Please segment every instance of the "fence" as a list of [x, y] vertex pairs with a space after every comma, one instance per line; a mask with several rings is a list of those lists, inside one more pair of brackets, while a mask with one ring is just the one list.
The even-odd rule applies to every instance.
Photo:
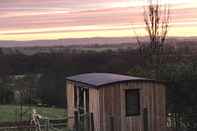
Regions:
[[[28, 121], [14, 122], [0, 123], [0, 131], [95, 131], [94, 118], [93, 113], [79, 115], [76, 111], [75, 116], [69, 117], [66, 119], [41, 119], [40, 122], [40, 128], [36, 125], [30, 124], [30, 122]], [[197, 113], [192, 113], [188, 114], [182, 113], [169, 113], [167, 117], [167, 125], [168, 129], [171, 129], [171, 131], [197, 131]], [[105, 128], [109, 130], [110, 131], [114, 131], [119, 129], [115, 129], [116, 127], [117, 121], [119, 121], [120, 117], [116, 116], [111, 116], [109, 115], [103, 123], [100, 123], [101, 125], [103, 124]], [[147, 118], [148, 117], [146, 111], [143, 115], [144, 131], [148, 131]], [[68, 120], [72, 120], [75, 121], [75, 125], [72, 129], [68, 129]]]
[[0, 123], [0, 131], [30, 131], [36, 129], [36, 126], [35, 125], [31, 125], [29, 121], [23, 121], [19, 122], [6, 122]]
[[13, 122], [9, 122], [3, 123], [0, 124], [0, 131], [65, 131], [67, 127], [66, 123], [67, 121], [67, 119], [41, 119], [40, 122], [40, 126], [32, 124], [31, 123], [30, 121]]
[[[94, 126], [93, 113], [91, 113], [80, 115], [76, 112], [76, 114], [77, 115], [62, 119], [49, 119], [45, 118], [43, 119], [39, 119], [39, 124], [32, 124], [31, 121], [10, 122], [8, 122], [0, 123], [0, 131], [94, 131]], [[72, 119], [76, 122], [74, 127], [70, 129], [68, 129], [68, 124], [67, 126], [68, 120], [72, 120]]]
[[174, 131], [197, 131], [197, 113], [169, 113], [167, 117], [167, 127], [174, 129]]

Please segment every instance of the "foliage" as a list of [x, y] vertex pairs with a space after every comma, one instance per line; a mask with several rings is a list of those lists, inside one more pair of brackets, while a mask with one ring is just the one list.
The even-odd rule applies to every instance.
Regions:
[[[34, 91], [36, 87], [36, 81], [39, 77], [39, 75], [37, 74], [31, 75], [33, 74], [26, 74], [24, 75], [15, 75], [3, 76], [1, 77], [0, 88], [0, 95], [1, 99], [0, 100], [0, 104], [17, 104], [21, 103], [25, 104], [30, 103], [33, 101], [33, 97], [36, 97]], [[34, 93], [34, 96], [33, 95]]]
[[[196, 86], [197, 84], [197, 66], [196, 62], [191, 62], [193, 63], [184, 63], [168, 64], [160, 66], [159, 71], [160, 69], [159, 79], [165, 81], [167, 85], [167, 100], [168, 112], [175, 112], [188, 113], [192, 113], [196, 112], [197, 108], [196, 100], [197, 98], [197, 90]], [[134, 67], [136, 68], [132, 68], [129, 72], [129, 74], [137, 76], [146, 77], [151, 77], [152, 71], [145, 69], [146, 68]]]
[[[145, 61], [144, 58], [138, 55], [138, 50], [129, 50], [107, 51], [100, 52], [90, 51], [76, 51], [71, 50], [63, 53], [45, 54], [37, 54], [33, 56], [16, 55], [0, 57], [0, 62], [2, 62], [1, 60], [5, 59], [8, 61], [3, 61], [3, 64], [8, 68], [0, 68], [1, 79], [0, 84], [0, 104], [4, 104], [15, 103], [13, 96], [15, 91], [19, 89], [27, 88], [32, 87], [33, 89], [32, 103], [41, 105], [50, 106], [66, 107], [65, 100], [65, 87], [66, 77], [71, 75], [89, 72], [108, 72], [124, 74], [129, 74], [135, 76], [141, 76], [150, 78], [154, 78], [154, 68], [147, 67], [143, 66]], [[168, 105], [168, 109], [175, 111], [176, 107], [181, 107], [183, 101], [190, 101], [196, 98], [195, 89], [196, 74], [196, 66], [197, 60], [194, 54], [187, 54], [187, 52], [183, 52], [168, 47], [168, 56], [166, 59], [166, 64], [159, 67], [160, 74], [158, 79], [169, 81]], [[196, 105], [193, 100], [193, 104], [188, 104], [191, 102], [185, 102], [185, 108], [194, 108], [195, 110], [194, 106], [189, 105]], [[187, 93], [186, 97], [191, 100], [184, 99], [181, 95], [183, 93], [177, 93], [179, 92]], [[24, 104], [29, 104], [28, 97], [27, 95], [26, 101], [24, 98]], [[21, 75], [24, 76], [16, 79], [16, 77]], [[179, 108], [185, 111], [187, 109]]]
[[161, 70], [161, 74], [160, 77], [165, 80], [168, 81], [169, 88], [168, 89], [168, 105], [169, 107], [167, 108], [173, 112], [182, 112], [189, 113], [196, 112], [197, 108], [196, 100], [197, 98], [197, 93], [196, 95], [197, 89], [196, 87], [197, 83], [197, 67], [196, 63], [181, 63], [183, 64], [164, 65], [162, 68], [166, 70]]
[[14, 94], [13, 90], [14, 90], [11, 85], [10, 82], [11, 81], [10, 77], [6, 76], [2, 77], [0, 79], [0, 104], [12, 103], [13, 97], [14, 99]]

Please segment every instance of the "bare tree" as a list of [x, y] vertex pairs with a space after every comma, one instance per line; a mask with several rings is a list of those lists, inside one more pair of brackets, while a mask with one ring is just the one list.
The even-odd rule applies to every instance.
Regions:
[[145, 27], [148, 34], [149, 39], [149, 43], [144, 44], [140, 42], [139, 38], [137, 36], [137, 42], [139, 46], [140, 53], [141, 57], [142, 55], [146, 61], [146, 66], [150, 66], [154, 68], [155, 72], [154, 73], [155, 76], [153, 77], [157, 78], [159, 65], [161, 65], [163, 61], [164, 51], [165, 42], [168, 31], [169, 24], [169, 20], [170, 12], [169, 7], [167, 4], [163, 5], [161, 5], [158, 1], [154, 3], [150, 0], [149, 3], [149, 5], [144, 7], [144, 17]]

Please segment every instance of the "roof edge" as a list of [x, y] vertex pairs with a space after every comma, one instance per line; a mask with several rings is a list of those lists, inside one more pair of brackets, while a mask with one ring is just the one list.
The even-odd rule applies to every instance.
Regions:
[[115, 84], [125, 83], [130, 82], [140, 82], [141, 81], [146, 82], [150, 82], [164, 84], [165, 86], [166, 82], [165, 81], [161, 81], [150, 79], [143, 79], [129, 80], [125, 80], [114, 82], [109, 83], [105, 84], [97, 85], [93, 85], [88, 83], [75, 80], [74, 80], [67, 78], [65, 79], [68, 81], [69, 81], [81, 83], [85, 85], [89, 86], [89, 88], [98, 88], [104, 86]]

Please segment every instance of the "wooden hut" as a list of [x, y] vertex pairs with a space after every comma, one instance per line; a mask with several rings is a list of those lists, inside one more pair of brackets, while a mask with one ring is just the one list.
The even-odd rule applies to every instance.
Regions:
[[[67, 78], [67, 109], [69, 117], [78, 116], [79, 118], [69, 119], [68, 124], [71, 129], [76, 126], [79, 119], [85, 114], [92, 113], [93, 127], [91, 127], [91, 130], [98, 131], [164, 131], [166, 123], [166, 106], [165, 85], [161, 82], [150, 79], [129, 76], [116, 74], [106, 73], [88, 73], [72, 76]], [[85, 122], [82, 118], [81, 120]], [[90, 128], [87, 129], [90, 130]]]

